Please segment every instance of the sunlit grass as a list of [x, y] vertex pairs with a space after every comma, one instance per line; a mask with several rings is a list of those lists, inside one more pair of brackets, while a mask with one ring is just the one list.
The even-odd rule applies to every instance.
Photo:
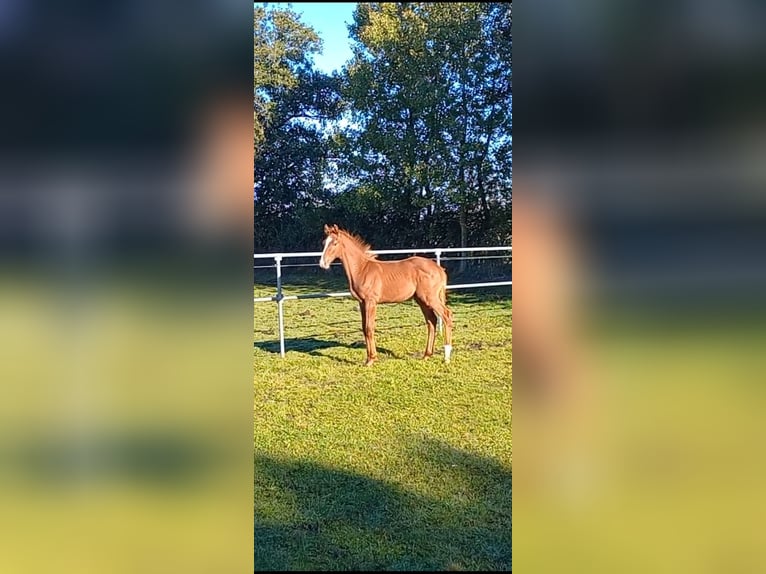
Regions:
[[[455, 314], [454, 350], [451, 364], [443, 363], [443, 339], [437, 336], [436, 355], [428, 361], [421, 360], [427, 334], [422, 314], [413, 302], [380, 306], [377, 324], [378, 362], [371, 368], [364, 367], [365, 352], [357, 303], [349, 298], [285, 301], [286, 358], [280, 358], [275, 303], [255, 303], [254, 335], [255, 569], [511, 569], [511, 290], [486, 289], [482, 297], [477, 292], [451, 292], [448, 302]], [[346, 289], [342, 281], [284, 287], [287, 294]], [[255, 297], [274, 293], [271, 287], [255, 285]]]

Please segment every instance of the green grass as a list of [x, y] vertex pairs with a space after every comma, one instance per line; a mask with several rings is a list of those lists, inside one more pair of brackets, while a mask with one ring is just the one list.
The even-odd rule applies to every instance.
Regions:
[[[447, 300], [455, 315], [452, 363], [443, 363], [443, 339], [437, 335], [436, 355], [428, 361], [422, 360], [427, 328], [415, 302], [379, 306], [377, 326], [378, 361], [372, 368], [364, 368], [365, 352], [357, 303], [349, 298], [285, 301], [286, 358], [280, 358], [275, 303], [254, 304], [254, 476], [255, 570], [511, 570], [511, 296], [508, 288], [450, 292]], [[285, 294], [347, 289], [344, 280], [332, 279], [285, 282]], [[255, 284], [255, 297], [273, 294], [273, 288]]]

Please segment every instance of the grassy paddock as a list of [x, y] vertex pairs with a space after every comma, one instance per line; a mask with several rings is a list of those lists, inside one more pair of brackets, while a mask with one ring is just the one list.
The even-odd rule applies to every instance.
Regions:
[[[421, 359], [427, 334], [422, 314], [414, 302], [379, 306], [377, 326], [378, 362], [371, 368], [364, 368], [365, 352], [357, 304], [351, 298], [285, 301], [286, 359], [280, 359], [275, 303], [254, 304], [254, 477], [255, 569], [383, 570], [511, 570], [511, 289], [491, 288], [479, 291], [450, 291], [447, 301], [455, 313], [454, 350], [450, 365], [443, 364], [443, 339], [437, 335], [436, 355], [426, 362]], [[295, 281], [285, 283], [285, 294], [347, 289], [342, 279]], [[255, 297], [273, 294], [273, 287], [255, 284]]]

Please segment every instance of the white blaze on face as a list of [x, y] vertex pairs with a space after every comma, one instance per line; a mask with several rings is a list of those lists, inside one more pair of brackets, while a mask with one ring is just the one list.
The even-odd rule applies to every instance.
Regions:
[[320, 267], [324, 269], [328, 269], [329, 265], [325, 259], [325, 254], [332, 240], [332, 236], [327, 236], [325, 241], [323, 251], [319, 263]]

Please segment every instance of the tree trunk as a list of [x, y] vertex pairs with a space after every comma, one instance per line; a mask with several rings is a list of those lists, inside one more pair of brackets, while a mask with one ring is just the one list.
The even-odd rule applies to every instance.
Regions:
[[[459, 220], [461, 235], [460, 246], [463, 248], [467, 247], [467, 237], [468, 233], [466, 207], [465, 203], [461, 203], [460, 210]], [[458, 271], [459, 274], [464, 274], [466, 267], [466, 260], [462, 258], [461, 257]], [[466, 255], [465, 251], [460, 256], [463, 257], [467, 256]]]

